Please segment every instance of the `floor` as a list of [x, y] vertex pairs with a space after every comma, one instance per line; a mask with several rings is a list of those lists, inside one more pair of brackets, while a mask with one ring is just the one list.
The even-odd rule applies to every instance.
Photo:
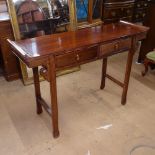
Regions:
[[[1, 76], [0, 81], [0, 155], [66, 155], [146, 155], [155, 155], [155, 76], [155, 72], [150, 71], [148, 75], [144, 77], [140, 76], [144, 65], [136, 64], [134, 60], [131, 76], [130, 84], [128, 94], [127, 105], [123, 106], [120, 103], [122, 89], [107, 78], [105, 90], [99, 90], [100, 82], [102, 61], [97, 61], [82, 66], [80, 71], [70, 74], [58, 77], [57, 79], [58, 91], [60, 136], [60, 137], [56, 139], [52, 138], [51, 120], [45, 111], [39, 117], [35, 111], [34, 85], [24, 86], [20, 80], [7, 83]], [[122, 80], [127, 55], [125, 53], [111, 57], [108, 62], [108, 73]], [[45, 100], [50, 101], [48, 82], [41, 82], [42, 92]]]

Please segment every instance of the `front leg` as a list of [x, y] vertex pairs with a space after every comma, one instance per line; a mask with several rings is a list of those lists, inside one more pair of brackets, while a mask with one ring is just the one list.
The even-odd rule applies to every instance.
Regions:
[[132, 45], [130, 46], [132, 46], [129, 52], [128, 51], [128, 56], [127, 60], [126, 69], [124, 83], [123, 87], [123, 91], [122, 95], [121, 104], [124, 105], [126, 104], [126, 100], [128, 88], [130, 77], [131, 70], [133, 58], [134, 54], [136, 50], [136, 38], [132, 38]]
[[36, 67], [32, 69], [33, 71], [34, 82], [35, 92], [36, 101], [37, 109], [37, 114], [41, 114], [42, 112], [42, 107], [39, 101], [39, 99], [41, 99], [40, 84], [39, 78], [38, 67]]
[[107, 64], [107, 58], [103, 58], [102, 67], [102, 73], [101, 84], [100, 89], [104, 89], [105, 85], [106, 76]]
[[52, 115], [51, 113], [53, 128], [53, 134], [54, 138], [57, 138], [59, 135], [58, 120], [58, 112], [57, 97], [57, 91], [56, 80], [56, 76], [55, 61], [54, 56], [51, 56], [49, 59], [49, 79], [50, 85], [51, 101], [51, 107]]

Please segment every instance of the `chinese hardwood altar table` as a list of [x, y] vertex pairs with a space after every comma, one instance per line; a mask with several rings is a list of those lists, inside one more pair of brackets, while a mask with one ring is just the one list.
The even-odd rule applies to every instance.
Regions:
[[[133, 56], [136, 50], [136, 45], [138, 41], [145, 38], [148, 30], [148, 27], [140, 26], [122, 21], [112, 24], [106, 25], [102, 25], [64, 33], [51, 35], [47, 35], [35, 38], [23, 40], [15, 41], [8, 40], [12, 48], [12, 52], [20, 59], [29, 67], [33, 69], [35, 91], [37, 107], [37, 112], [38, 114], [42, 113], [42, 106], [51, 115], [53, 127], [53, 137], [59, 137], [58, 118], [57, 91], [56, 80], [56, 71], [69, 67], [75, 66], [97, 60], [98, 59], [103, 59], [102, 71], [101, 88], [102, 90], [105, 86], [105, 79], [106, 77], [110, 79], [122, 87], [123, 91], [121, 101], [123, 105], [126, 103], [126, 99], [129, 81], [131, 69], [132, 64]], [[107, 62], [107, 58], [112, 55], [127, 51], [128, 55], [124, 81], [123, 83], [119, 81], [110, 75], [106, 74]], [[40, 70], [40, 74], [48, 81], [50, 85], [51, 99], [51, 107], [49, 107], [41, 96], [40, 89], [39, 75], [38, 70], [38, 66], [43, 66]]]

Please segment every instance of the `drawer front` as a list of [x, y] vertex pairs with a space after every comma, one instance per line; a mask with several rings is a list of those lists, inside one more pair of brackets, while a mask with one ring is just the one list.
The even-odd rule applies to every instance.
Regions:
[[64, 54], [56, 56], [55, 60], [56, 62], [56, 68], [63, 68], [73, 66], [75, 66], [79, 64], [84, 63], [90, 60], [96, 59], [97, 58], [98, 50], [98, 46], [90, 46], [92, 47], [85, 48], [81, 48], [77, 49], [74, 51]]
[[148, 7], [149, 3], [148, 5], [148, 1], [143, 1], [143, 5], [144, 7]]
[[131, 47], [131, 38], [127, 38], [129, 39], [123, 39], [119, 41], [117, 41], [110, 43], [105, 44], [100, 46], [99, 56], [101, 57], [104, 56], [112, 55], [113, 53], [121, 51], [130, 49]]
[[148, 7], [148, 1], [144, 0], [145, 1], [138, 1], [140, 2], [137, 1], [135, 5], [137, 9], [138, 8], [141, 8]]
[[133, 14], [133, 7], [129, 8], [126, 8], [122, 9], [122, 15], [123, 17], [132, 16]]
[[90, 47], [76, 50], [76, 58], [78, 63], [84, 63], [86, 61], [92, 60], [97, 58], [98, 48], [98, 46], [92, 46]]
[[120, 10], [121, 9], [115, 9], [107, 8], [105, 9], [104, 10], [104, 16], [103, 14], [104, 19], [111, 18], [119, 18], [121, 13]]
[[133, 12], [133, 6], [126, 6], [128, 7], [124, 7], [112, 8], [104, 8], [104, 14], [103, 15], [104, 19], [115, 18], [120, 18], [128, 16], [132, 16]]
[[61, 55], [56, 56], [55, 60], [56, 62], [56, 68], [61, 68], [69, 66], [72, 66], [77, 64], [77, 61], [75, 52], [71, 52], [69, 53], [68, 53]]

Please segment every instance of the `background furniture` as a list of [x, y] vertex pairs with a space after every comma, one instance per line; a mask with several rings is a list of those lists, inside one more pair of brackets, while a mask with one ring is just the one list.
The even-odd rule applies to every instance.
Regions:
[[103, 13], [102, 18], [105, 24], [106, 23], [110, 23], [118, 21], [121, 19], [123, 20], [132, 21], [133, 12], [134, 6], [134, 0], [104, 0], [103, 7]]
[[147, 14], [146, 18], [144, 22], [144, 25], [150, 27], [150, 30], [149, 31], [146, 39], [142, 41], [142, 46], [141, 44], [140, 52], [138, 60], [139, 62], [143, 62], [147, 53], [151, 51], [155, 48], [155, 1], [151, 1], [149, 5], [148, 13]]
[[[7, 12], [6, 2], [4, 1], [0, 1], [0, 13], [5, 12]], [[0, 76], [3, 75], [3, 62], [1, 50], [1, 46], [0, 48]]]
[[149, 4], [150, 0], [135, 0], [134, 7], [133, 20], [131, 21], [136, 22], [142, 22], [143, 23], [144, 22], [149, 8]]
[[136, 22], [141, 22], [143, 23], [145, 21], [149, 7], [149, 2], [152, 0], [103, 0], [103, 7], [102, 18], [105, 23], [110, 23], [115, 22], [121, 19], [122, 20], [131, 21], [135, 23]]
[[148, 71], [148, 68], [150, 64], [154, 64], [155, 66], [155, 49], [154, 51], [147, 53], [146, 57], [144, 61], [145, 71], [142, 72], [142, 76], [145, 76]]
[[20, 75], [19, 63], [17, 58], [15, 56], [11, 51], [10, 47], [6, 40], [7, 38], [14, 40], [12, 28], [9, 17], [9, 13], [8, 15], [6, 4], [5, 1], [0, 1], [0, 5], [2, 9], [0, 11], [0, 56], [0, 64], [1, 70], [2, 70], [6, 80], [10, 81], [16, 79], [18, 79]]
[[3, 74], [3, 64], [2, 59], [1, 46], [0, 49], [0, 76], [4, 75]]
[[77, 2], [75, 3], [76, 11], [77, 21], [79, 26], [82, 25], [86, 25], [87, 23], [87, 27], [89, 24], [101, 23], [102, 12], [102, 8], [103, 0], [74, 0]]

